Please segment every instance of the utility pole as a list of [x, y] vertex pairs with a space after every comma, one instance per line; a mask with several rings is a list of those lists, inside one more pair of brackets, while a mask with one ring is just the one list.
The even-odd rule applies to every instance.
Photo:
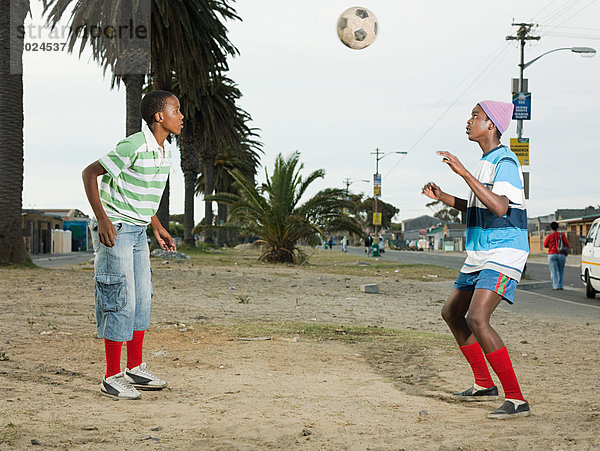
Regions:
[[351, 185], [352, 181], [351, 179], [347, 178], [342, 182], [346, 185], [345, 191], [346, 197], [347, 199], [349, 195], [349, 186]]
[[[381, 194], [381, 186], [377, 184], [379, 179], [380, 184], [381, 176], [379, 175], [378, 166], [379, 161], [385, 154], [378, 149], [380, 148], [376, 148], [376, 151], [370, 153], [376, 155], [376, 171], [374, 177], [373, 205], [373, 220], [375, 235], [376, 240], [378, 236], [378, 231], [381, 221], [380, 219], [378, 225], [375, 220], [375, 216], [378, 214], [382, 216], [381, 212], [379, 210], [379, 204], [378, 199]], [[379, 156], [381, 153], [381, 157]]]
[[[530, 35], [532, 28], [537, 27], [537, 24], [529, 23], [513, 23], [510, 25], [519, 27], [516, 33], [516, 36], [506, 36], [506, 40], [516, 40], [520, 41], [520, 75], [517, 88], [517, 92], [526, 92], [528, 87], [523, 75], [525, 66], [524, 50], [526, 42], [532, 40], [540, 40], [541, 36], [534, 36]], [[517, 122], [517, 132], [518, 138], [522, 138], [523, 120], [520, 118]]]

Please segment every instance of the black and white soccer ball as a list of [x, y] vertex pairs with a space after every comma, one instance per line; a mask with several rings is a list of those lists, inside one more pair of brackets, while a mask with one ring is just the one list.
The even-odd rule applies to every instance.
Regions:
[[373, 43], [377, 35], [377, 20], [373, 13], [367, 9], [362, 7], [351, 7], [343, 12], [340, 17], [337, 24], [337, 32], [340, 40], [349, 48], [359, 50], [365, 48]]

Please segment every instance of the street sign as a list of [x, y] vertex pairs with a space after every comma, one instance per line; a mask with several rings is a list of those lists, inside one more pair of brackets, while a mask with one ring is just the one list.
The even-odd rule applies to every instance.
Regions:
[[512, 102], [514, 106], [513, 114], [512, 119], [521, 120], [531, 120], [531, 93], [527, 92], [512, 92]]
[[375, 198], [380, 198], [381, 196], [381, 174], [374, 174], [374, 179], [373, 177], [374, 183], [374, 189], [373, 193]]
[[510, 138], [510, 149], [515, 153], [518, 158], [521, 165], [524, 166], [529, 165], [529, 138]]
[[378, 212], [374, 212], [373, 215], [373, 225], [381, 225], [382, 223], [382, 213]]

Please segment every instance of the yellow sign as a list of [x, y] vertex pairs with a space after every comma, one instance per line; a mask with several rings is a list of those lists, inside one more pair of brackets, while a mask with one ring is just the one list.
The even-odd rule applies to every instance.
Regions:
[[381, 185], [374, 185], [374, 197], [381, 197]]
[[529, 165], [529, 138], [510, 138], [510, 149], [515, 153], [518, 158], [521, 165]]
[[382, 223], [382, 213], [376, 212], [374, 212], [373, 215], [373, 225], [381, 225]]

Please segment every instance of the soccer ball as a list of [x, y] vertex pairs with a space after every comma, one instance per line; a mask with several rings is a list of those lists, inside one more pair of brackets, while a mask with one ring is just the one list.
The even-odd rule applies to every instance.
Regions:
[[377, 21], [372, 12], [362, 7], [351, 7], [343, 12], [340, 17], [337, 24], [337, 32], [340, 40], [348, 47], [352, 49], [362, 49], [372, 44], [376, 38], [377, 32]]

